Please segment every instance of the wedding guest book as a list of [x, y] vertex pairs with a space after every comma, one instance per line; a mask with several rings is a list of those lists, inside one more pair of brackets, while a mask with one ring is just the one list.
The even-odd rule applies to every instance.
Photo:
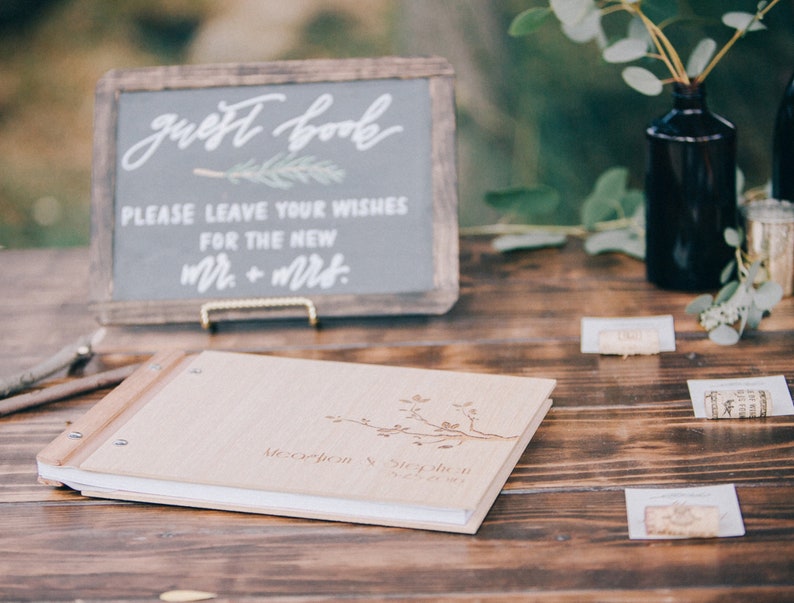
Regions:
[[37, 458], [40, 482], [50, 485], [64, 485], [94, 497], [466, 533], [475, 533], [550, 407], [554, 379], [482, 374], [288, 358], [230, 352], [207, 351], [197, 354], [166, 352], [156, 355], [41, 451]]

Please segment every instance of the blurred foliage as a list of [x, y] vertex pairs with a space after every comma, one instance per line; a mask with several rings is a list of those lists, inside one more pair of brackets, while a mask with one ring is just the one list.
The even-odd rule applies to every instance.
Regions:
[[[531, 36], [507, 39], [512, 70], [507, 79], [515, 84], [504, 91], [517, 125], [513, 158], [526, 163], [522, 172], [520, 165], [514, 166], [516, 180], [504, 186], [548, 186], [561, 192], [562, 200], [556, 213], [545, 216], [547, 223], [576, 223], [579, 218], [579, 208], [600, 174], [615, 165], [628, 166], [632, 186], [642, 187], [644, 175], [644, 129], [652, 119], [667, 112], [671, 103], [669, 96], [647, 97], [627, 88], [621, 77], [622, 66], [604, 63], [597, 47], [582, 46], [567, 39], [558, 27], [543, 27]], [[735, 122], [738, 130], [738, 164], [752, 186], [766, 182], [771, 174], [771, 137], [776, 109], [794, 66], [794, 3], [782, 3], [764, 19], [768, 30], [742, 39], [709, 77], [706, 85], [709, 108]], [[676, 44], [686, 47], [688, 39], [693, 45], [706, 31], [723, 43], [733, 32], [719, 24], [718, 15], [728, 11], [755, 8], [755, 0], [698, 0], [698, 13], [715, 15], [715, 21], [679, 29], [674, 33]], [[547, 4], [538, 0], [514, 0], [509, 3], [513, 17], [529, 7]], [[625, 32], [614, 31], [607, 34], [618, 38]], [[687, 4], [671, 0], [670, 4]]]
[[[378, 18], [394, 20], [380, 31], [372, 23], [373, 6], [370, 0], [315, 1], [313, 15], [275, 56], [256, 54], [267, 42], [265, 35], [250, 32], [241, 47], [251, 51], [238, 60], [429, 53], [457, 57], [440, 31], [444, 23], [432, 23], [422, 33], [424, 43], [401, 31], [400, 11], [419, 10], [431, 3], [448, 14], [464, 10], [470, 19], [492, 18], [497, 22], [496, 48], [468, 30], [457, 31], [457, 40], [474, 58], [490, 57], [472, 65], [455, 63], [459, 84], [459, 141], [472, 159], [459, 175], [462, 223], [487, 223], [499, 215], [485, 201], [481, 191], [546, 184], [559, 192], [559, 201], [544, 219], [547, 223], [579, 224], [582, 205], [600, 174], [612, 166], [627, 166], [631, 188], [642, 187], [645, 125], [669, 109], [668, 97], [647, 98], [625, 87], [618, 67], [604, 63], [598, 53], [570, 42], [557, 28], [547, 26], [530, 38], [516, 39], [506, 34], [511, 20], [535, 0], [420, 0], [382, 0], [394, 8]], [[0, 5], [0, 247], [79, 245], [88, 243], [93, 94], [95, 82], [108, 69], [193, 61], [201, 33], [235, 2], [213, 2], [209, 0], [1, 0]], [[771, 132], [777, 103], [794, 66], [794, 3], [783, 3], [765, 19], [769, 30], [741, 41], [708, 80], [710, 108], [736, 122], [739, 132], [739, 163], [752, 186], [768, 180], [771, 162]], [[480, 86], [488, 86], [489, 111], [471, 105], [467, 69], [481, 69]], [[240, 5], [258, 12], [250, 18], [271, 21], [263, 6], [291, 9], [298, 4], [250, 0]], [[747, 0], [698, 0], [724, 12], [747, 5]]]
[[209, 12], [209, 2], [188, 0], [141, 0], [113, 3], [96, 0], [3, 0], [0, 16], [0, 246], [12, 247], [84, 245], [88, 242], [93, 96], [94, 83], [110, 68], [181, 61], [194, 29]]

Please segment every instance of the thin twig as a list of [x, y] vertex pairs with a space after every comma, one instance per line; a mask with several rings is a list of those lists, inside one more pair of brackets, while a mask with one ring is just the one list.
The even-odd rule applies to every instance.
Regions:
[[80, 394], [115, 385], [127, 378], [140, 366], [136, 364], [114, 369], [77, 379], [35, 391], [11, 397], [0, 402], [0, 416], [61, 400]]
[[93, 347], [104, 337], [105, 329], [99, 329], [90, 335], [82, 337], [72, 344], [66, 346], [50, 357], [31, 368], [15, 374], [0, 379], [0, 399], [4, 398], [28, 387], [43, 379], [48, 377], [61, 370], [69, 368], [77, 363], [84, 362], [93, 355]]

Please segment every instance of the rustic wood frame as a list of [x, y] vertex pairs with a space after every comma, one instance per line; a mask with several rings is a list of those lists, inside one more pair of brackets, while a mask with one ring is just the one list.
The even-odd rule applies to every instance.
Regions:
[[[293, 61], [227, 65], [186, 65], [109, 71], [97, 84], [95, 109], [90, 261], [91, 265], [90, 299], [92, 308], [101, 324], [158, 324], [199, 322], [202, 304], [222, 299], [186, 299], [159, 301], [121, 301], [113, 299], [113, 254], [115, 219], [116, 130], [120, 95], [127, 91], [136, 91], [317, 82], [338, 82], [393, 78], [427, 78], [429, 83], [432, 123], [431, 139], [433, 214], [433, 288], [426, 292], [398, 294], [342, 295], [333, 294], [312, 296], [319, 317], [413, 314], [444, 314], [457, 301], [459, 293], [457, 186], [455, 151], [454, 70], [445, 59], [435, 57], [419, 58], [386, 57], [379, 58]], [[285, 305], [277, 309], [231, 309], [223, 313], [221, 320], [305, 317], [305, 310]]]

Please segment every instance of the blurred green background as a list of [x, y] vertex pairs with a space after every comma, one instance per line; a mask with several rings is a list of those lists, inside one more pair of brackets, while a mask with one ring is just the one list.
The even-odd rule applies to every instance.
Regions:
[[[447, 57], [456, 69], [460, 221], [463, 226], [491, 223], [499, 218], [483, 201], [485, 192], [517, 185], [550, 184], [563, 194], [563, 208], [549, 220], [575, 224], [579, 205], [600, 173], [614, 165], [628, 166], [634, 186], [642, 187], [645, 125], [670, 107], [668, 94], [650, 99], [628, 89], [620, 78], [620, 67], [603, 63], [594, 47], [572, 44], [552, 21], [532, 38], [514, 40], [505, 33], [514, 15], [538, 2], [529, 0], [185, 0], [1, 0], [0, 5], [0, 246], [10, 248], [88, 244], [94, 84], [107, 69], [183, 63], [241, 62], [299, 58], [435, 54]], [[794, 69], [794, 1], [784, 0], [766, 19], [767, 30], [742, 39], [708, 79], [709, 107], [735, 122], [739, 132], [739, 164], [750, 187], [764, 184], [770, 176], [772, 131], [777, 104]], [[716, 14], [729, 10], [754, 10], [755, 0], [689, 0], [695, 11]], [[723, 41], [729, 32], [717, 29]]]

